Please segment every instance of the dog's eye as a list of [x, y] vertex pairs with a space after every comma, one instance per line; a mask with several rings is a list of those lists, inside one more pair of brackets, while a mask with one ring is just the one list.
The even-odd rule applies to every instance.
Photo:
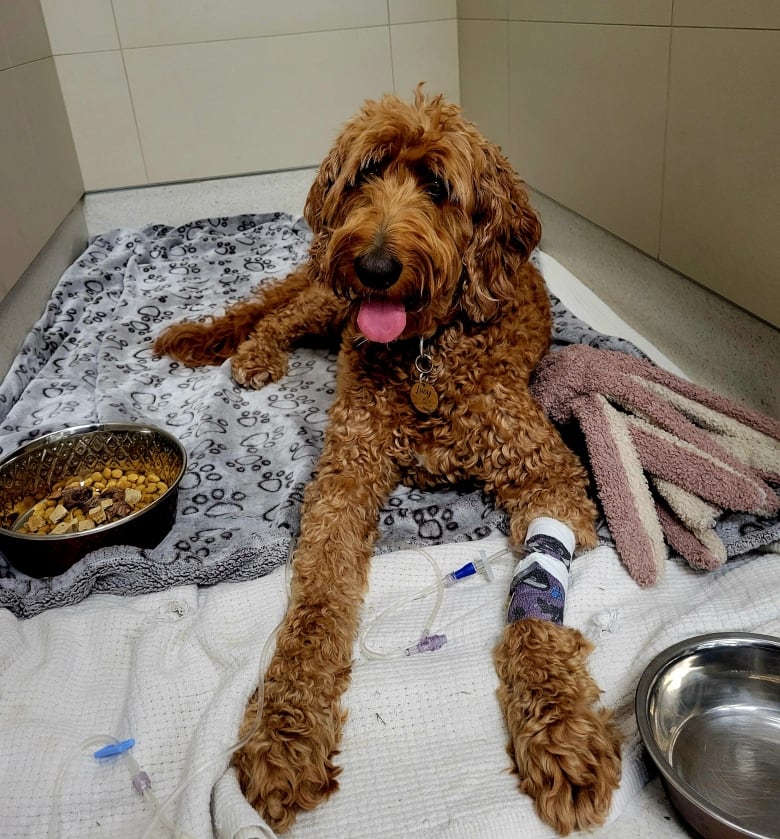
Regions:
[[435, 203], [441, 203], [449, 197], [449, 185], [445, 179], [440, 176], [433, 173], [428, 173], [423, 179], [423, 186], [425, 191]]
[[354, 180], [352, 185], [356, 187], [360, 186], [370, 179], [381, 175], [383, 165], [381, 161], [370, 161], [359, 170]]

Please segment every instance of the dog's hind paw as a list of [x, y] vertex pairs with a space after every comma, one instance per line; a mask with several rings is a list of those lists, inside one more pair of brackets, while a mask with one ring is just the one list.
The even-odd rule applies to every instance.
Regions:
[[574, 830], [586, 830], [602, 824], [608, 815], [613, 793], [619, 783], [621, 773], [620, 736], [609, 711], [598, 706], [599, 691], [584, 665], [591, 646], [578, 631], [537, 619], [519, 620], [507, 627], [494, 656], [501, 684], [497, 693], [511, 734], [508, 749], [521, 777], [520, 789], [533, 798], [538, 816], [564, 836]]
[[288, 354], [279, 348], [261, 344], [258, 340], [253, 337], [244, 341], [237, 349], [231, 360], [231, 369], [234, 380], [240, 385], [255, 389], [260, 389], [268, 384], [278, 381], [286, 375], [288, 368]]
[[[303, 710], [291, 708], [263, 714], [263, 724], [234, 755], [233, 760], [244, 795], [274, 831], [284, 832], [292, 826], [299, 811], [313, 809], [338, 788], [337, 777], [341, 770], [330, 759], [336, 752], [331, 737], [313, 738], [313, 731], [321, 730], [317, 723], [305, 723]], [[256, 724], [256, 704], [254, 700], [246, 709], [243, 730], [251, 730]]]

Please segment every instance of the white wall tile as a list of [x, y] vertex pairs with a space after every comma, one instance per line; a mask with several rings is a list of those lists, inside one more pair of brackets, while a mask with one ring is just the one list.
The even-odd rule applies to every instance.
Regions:
[[[9, 293], [0, 302], [0, 376], [5, 375], [16, 356], [25, 338], [44, 310], [54, 287], [64, 272], [85, 249], [88, 239], [88, 234], [80, 201], [75, 205], [48, 240], [35, 243], [35, 250], [42, 248], [29, 265], [19, 264], [17, 274], [8, 276], [19, 276]], [[0, 209], [0, 251], [5, 255], [17, 248], [19, 235], [23, 232], [15, 227], [17, 221], [14, 217], [6, 221]], [[0, 269], [0, 277], [4, 277], [9, 267], [4, 265]], [[0, 289], [5, 287], [0, 279]]]
[[508, 0], [458, 0], [458, 19], [479, 19], [506, 20], [508, 17]]
[[0, 298], [6, 293], [29, 263], [34, 253], [34, 243], [29, 230], [25, 229], [27, 222], [34, 223], [34, 218], [29, 217], [32, 210], [26, 176], [31, 163], [29, 152], [29, 135], [16, 70], [10, 69], [0, 73], [0, 113], [4, 116], [0, 122], [0, 159], [5, 164], [0, 166], [0, 247], [4, 256], [0, 263]]
[[106, 189], [146, 183], [147, 179], [121, 53], [117, 51], [60, 55], [55, 60], [86, 190]]
[[509, 0], [509, 19], [535, 21], [552, 21], [576, 23], [596, 23], [667, 26], [671, 23], [672, 7], [672, 0]]
[[163, 0], [113, 0], [121, 43], [124, 48], [214, 41], [386, 25], [388, 21], [387, 0], [262, 0]]
[[661, 259], [780, 328], [780, 273], [778, 269], [778, 234], [780, 227], [780, 97], [777, 86], [780, 75], [780, 31], [681, 28], [673, 30], [661, 247]]
[[390, 23], [404, 23], [457, 18], [457, 5], [456, 0], [389, 0], [389, 15]]
[[119, 45], [111, 0], [41, 0], [42, 7], [50, 40], [52, 54], [56, 55], [63, 54], [118, 49]]
[[776, 0], [711, 0], [675, 0], [673, 22], [675, 26], [757, 28], [776, 29], [780, 28], [780, 3]]
[[39, 0], [0, 0], [0, 31], [3, 35], [8, 56], [8, 66], [14, 66], [48, 57], [51, 53], [44, 19]]
[[4, 30], [0, 27], [0, 71], [1, 71], [12, 66], [12, 64], [9, 50], [6, 43], [6, 38]]
[[82, 194], [83, 187], [53, 61], [49, 58], [6, 69], [0, 75], [0, 158], [13, 164], [0, 166], [0, 227], [3, 231], [2, 253], [4, 258], [0, 261], [0, 296], [10, 288]]
[[393, 89], [387, 27], [381, 27], [278, 37], [127, 50], [125, 56], [129, 82], [150, 182], [187, 179], [319, 164], [342, 122], [353, 114], [365, 98], [374, 98]]
[[510, 22], [510, 111], [511, 157], [521, 175], [534, 187], [652, 255], [657, 255], [659, 230], [670, 29], [660, 27]]
[[461, 103], [466, 116], [477, 124], [485, 136], [502, 147], [505, 152], [509, 152], [509, 85], [508, 22], [504, 20], [460, 20], [458, 33]]
[[460, 85], [458, 63], [458, 32], [456, 19], [430, 22], [392, 25], [391, 30], [394, 81], [396, 94], [405, 99], [410, 98], [419, 81], [426, 81], [426, 90], [429, 94], [444, 93], [448, 100], [458, 103], [460, 99]]

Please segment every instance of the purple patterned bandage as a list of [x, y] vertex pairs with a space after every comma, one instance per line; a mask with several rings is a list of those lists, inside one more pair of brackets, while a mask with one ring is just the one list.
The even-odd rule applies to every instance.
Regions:
[[517, 565], [510, 587], [507, 619], [509, 623], [525, 618], [539, 618], [561, 624], [563, 619], [569, 569], [573, 553], [574, 536], [566, 525], [551, 519], [537, 519], [530, 526], [525, 546], [531, 550]]

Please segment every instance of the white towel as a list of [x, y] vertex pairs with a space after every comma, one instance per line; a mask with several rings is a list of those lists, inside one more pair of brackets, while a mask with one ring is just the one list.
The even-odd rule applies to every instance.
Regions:
[[[260, 650], [286, 608], [284, 571], [256, 580], [201, 589], [192, 586], [131, 598], [103, 595], [23, 621], [0, 611], [0, 837], [46, 837], [56, 785], [55, 837], [141, 837], [151, 814], [134, 790], [121, 758], [99, 762], [78, 745], [95, 734], [137, 739], [132, 753], [161, 801], [189, 777], [189, 782], [168, 814], [193, 839], [268, 839], [273, 835], [242, 797], [225, 758], [212, 759], [235, 740], [244, 705], [257, 679]], [[554, 834], [536, 818], [531, 801], [519, 792], [505, 749], [506, 733], [496, 698], [491, 652], [503, 625], [512, 562], [497, 566], [493, 584], [474, 576], [447, 591], [432, 631], [447, 634], [448, 643], [436, 652], [369, 662], [356, 643], [353, 682], [344, 699], [350, 713], [337, 762], [343, 767], [339, 791], [315, 811], [301, 814], [289, 835], [294, 839], [410, 837], [540, 839]], [[633, 696], [641, 671], [657, 652], [685, 637], [722, 629], [780, 634], [780, 588], [773, 554], [732, 561], [716, 572], [699, 573], [671, 561], [657, 589], [636, 587], [611, 549], [599, 548], [573, 561], [565, 623], [578, 627], [596, 642], [590, 666], [625, 734], [623, 781], [613, 804], [613, 819], [638, 794], [647, 779], [633, 712]], [[430, 584], [434, 572], [418, 552], [407, 551], [375, 557], [361, 632], [391, 603]], [[430, 598], [400, 610], [373, 628], [367, 642], [373, 650], [388, 651], [416, 641], [433, 604]], [[504, 539], [429, 549], [445, 573], [486, 551], [504, 548]]]

